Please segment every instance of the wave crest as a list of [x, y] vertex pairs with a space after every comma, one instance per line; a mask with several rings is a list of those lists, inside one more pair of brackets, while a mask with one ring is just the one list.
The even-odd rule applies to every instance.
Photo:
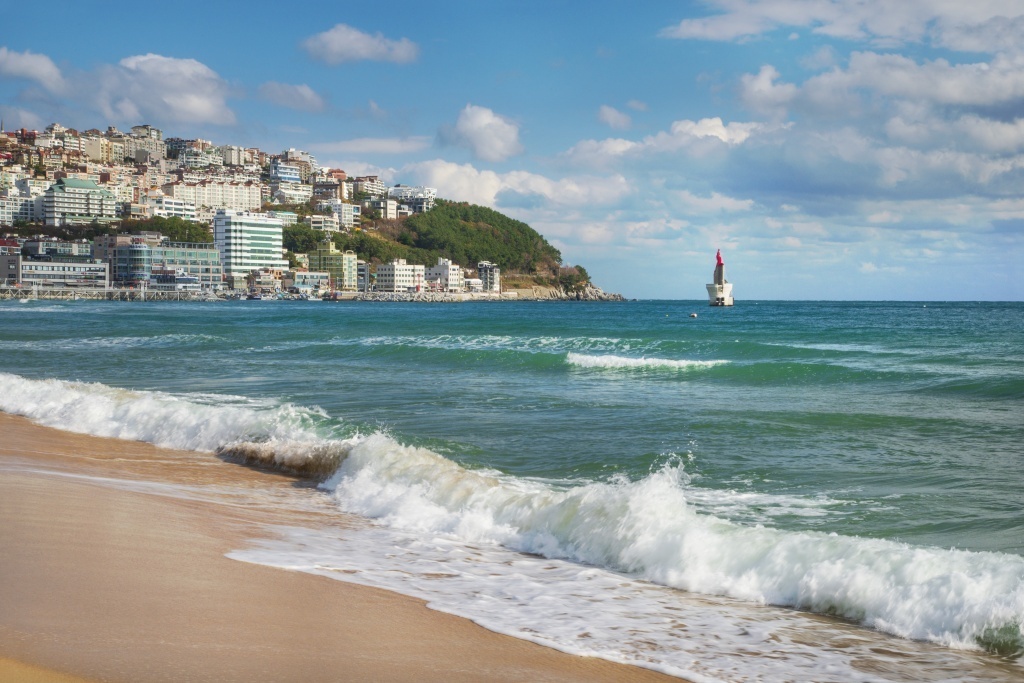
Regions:
[[725, 360], [711, 360], [707, 361], [689, 360], [679, 360], [644, 357], [640, 358], [626, 357], [614, 355], [600, 355], [596, 356], [569, 352], [566, 358], [567, 363], [580, 367], [589, 368], [628, 369], [666, 368], [680, 370], [686, 370], [705, 369], [729, 363]]
[[335, 474], [321, 486], [332, 492], [342, 508], [403, 529], [449, 534], [468, 541], [498, 543], [516, 550], [611, 568], [660, 584], [699, 593], [723, 595], [764, 604], [788, 606], [839, 616], [902, 637], [931, 641], [958, 648], [982, 648], [1005, 653], [1024, 653], [1024, 558], [1013, 555], [916, 547], [892, 541], [746, 526], [698, 512], [687, 501], [688, 476], [678, 463], [670, 464], [637, 481], [591, 482], [564, 490], [542, 482], [468, 470], [428, 450], [403, 445], [384, 435], [374, 435], [356, 443]]

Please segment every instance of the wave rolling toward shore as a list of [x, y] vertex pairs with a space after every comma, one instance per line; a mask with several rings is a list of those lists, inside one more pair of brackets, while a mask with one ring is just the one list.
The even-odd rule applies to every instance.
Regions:
[[[467, 580], [479, 574], [481, 564], [510, 580], [527, 564], [540, 562], [557, 581], [547, 582], [538, 569], [521, 593], [546, 602], [566, 591], [588, 596], [574, 605], [562, 603], [563, 612], [586, 609], [596, 585], [633, 605], [639, 615], [664, 614], [665, 593], [653, 597], [645, 582], [698, 594], [742, 600], [733, 612], [743, 613], [743, 603], [785, 606], [838, 617], [905, 638], [1014, 657], [1024, 649], [1024, 558], [1011, 554], [919, 547], [900, 542], [741, 524], [703, 511], [690, 500], [707, 494], [694, 487], [682, 457], [669, 458], [643, 477], [614, 476], [605, 480], [551, 480], [517, 477], [493, 470], [468, 468], [428, 448], [404, 444], [382, 431], [361, 434], [314, 407], [212, 395], [184, 395], [119, 389], [99, 384], [30, 379], [0, 372], [0, 409], [64, 430], [143, 441], [174, 448], [216, 452], [225, 457], [322, 479], [320, 488], [334, 498], [341, 509], [376, 520], [377, 543], [403, 542], [413, 549], [414, 566], [441, 566], [479, 593], [494, 581]], [[594, 624], [604, 639], [591, 635], [585, 647], [566, 633], [566, 616], [541, 616], [521, 599], [505, 600], [500, 621], [457, 592], [434, 591], [443, 609], [477, 619], [489, 627], [567, 650], [640, 663], [681, 675], [713, 675], [707, 668], [696, 668], [655, 624], [641, 624], [633, 638], [616, 646], [614, 623]], [[365, 547], [343, 553], [330, 550], [338, 541], [292, 530], [290, 539], [235, 553], [237, 558], [322, 572], [329, 560], [295, 561], [319, 549], [338, 564], [375, 555]], [[432, 598], [430, 588], [403, 586], [397, 566], [377, 571], [376, 585]], [[453, 546], [478, 558], [459, 567], [449, 558]], [[819, 665], [837, 666], [834, 655], [821, 655]], [[373, 563], [358, 571], [365, 582]], [[792, 638], [778, 649], [797, 648]], [[556, 564], [526, 559], [537, 555]], [[508, 623], [523, 623], [523, 629], [509, 629]], [[718, 605], [721, 620], [729, 608]], [[744, 647], [742, 638], [729, 647]]]

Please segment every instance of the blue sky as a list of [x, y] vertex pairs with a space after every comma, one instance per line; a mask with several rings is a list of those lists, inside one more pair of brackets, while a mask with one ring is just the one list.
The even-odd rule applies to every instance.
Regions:
[[169, 136], [197, 137], [276, 152], [292, 147], [313, 152], [322, 165], [381, 175], [390, 183], [434, 185], [443, 197], [488, 205], [534, 226], [560, 249], [567, 264], [583, 264], [603, 288], [637, 298], [701, 298], [720, 247], [737, 299], [1023, 300], [1024, 296], [1024, 6], [1019, 0], [717, 0], [671, 3], [574, 2], [296, 3], [200, 3], [186, 0], [169, 5], [116, 2], [50, 2], [36, 19], [23, 3], [0, 2], [1, 16], [22, 18], [0, 27], [0, 112], [6, 127], [42, 128], [54, 121], [79, 130], [150, 123]]

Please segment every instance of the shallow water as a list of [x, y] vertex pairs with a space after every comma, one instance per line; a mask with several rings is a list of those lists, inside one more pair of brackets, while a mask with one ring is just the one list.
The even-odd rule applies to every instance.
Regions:
[[409, 593], [492, 628], [567, 650], [632, 661], [699, 680], [1008, 680], [1024, 676], [1019, 657], [1024, 639], [1024, 305], [1010, 304], [742, 302], [731, 309], [711, 309], [694, 302], [437, 304], [301, 303], [146, 304], [35, 302], [0, 306], [0, 408], [61, 428], [203, 451], [222, 449], [287, 468], [330, 474], [317, 494], [376, 523], [338, 538], [301, 527], [235, 554], [236, 558], [298, 568]]

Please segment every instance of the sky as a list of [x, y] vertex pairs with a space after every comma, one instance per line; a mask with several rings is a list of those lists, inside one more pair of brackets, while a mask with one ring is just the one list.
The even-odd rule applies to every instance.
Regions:
[[39, 9], [0, 0], [0, 16], [21, 18], [0, 25], [0, 112], [5, 128], [42, 128], [54, 122], [80, 130], [150, 124], [172, 137], [197, 138], [277, 153], [293, 147], [314, 154], [319, 163], [355, 175], [378, 174], [388, 183], [436, 187], [440, 197], [486, 205], [531, 225], [560, 250], [566, 265], [583, 264], [599, 287], [631, 298], [701, 299], [720, 248], [736, 299], [943, 300], [1024, 300], [1024, 2], [1017, 0], [728, 0], [637, 3], [553, 0], [354, 3], [50, 1]]

